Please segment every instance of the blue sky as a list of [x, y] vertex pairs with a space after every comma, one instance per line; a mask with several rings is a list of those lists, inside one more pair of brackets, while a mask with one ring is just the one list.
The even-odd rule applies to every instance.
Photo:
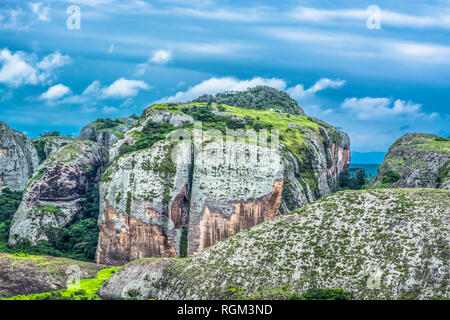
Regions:
[[[126, 1], [109, 0], [47, 1], [35, 2], [2, 0], [0, 6], [0, 120], [34, 138], [44, 131], [60, 131], [64, 134], [77, 135], [83, 125], [100, 117], [118, 117], [140, 112], [155, 101], [187, 101], [203, 93], [213, 93], [228, 90], [243, 90], [250, 86], [264, 84], [285, 90], [295, 98], [308, 114], [325, 120], [350, 134], [353, 152], [385, 151], [399, 136], [411, 132], [423, 132], [450, 136], [450, 0], [421, 1], [342, 1], [245, 1], [184, 0]], [[80, 29], [67, 28], [68, 8], [71, 4], [78, 6], [81, 12]], [[369, 29], [367, 25], [374, 22], [368, 7], [374, 5], [380, 8], [381, 28]]]

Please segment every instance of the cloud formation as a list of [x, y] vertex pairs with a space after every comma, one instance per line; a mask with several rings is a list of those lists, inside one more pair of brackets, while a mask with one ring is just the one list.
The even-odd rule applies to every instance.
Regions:
[[286, 90], [289, 95], [295, 99], [298, 99], [313, 95], [318, 92], [330, 88], [338, 88], [343, 86], [347, 82], [344, 80], [338, 80], [340, 79], [335, 80], [327, 78], [322, 78], [309, 88], [305, 90], [303, 84], [298, 84], [295, 86]]
[[189, 101], [198, 97], [203, 94], [214, 94], [226, 91], [243, 91], [248, 88], [260, 85], [264, 85], [276, 88], [276, 89], [285, 90], [286, 84], [284, 80], [274, 78], [268, 79], [257, 77], [250, 80], [240, 80], [229, 77], [225, 77], [223, 78], [211, 78], [191, 87], [186, 91], [178, 91], [175, 95], [161, 99], [159, 102], [180, 102]]
[[334, 80], [326, 78], [323, 78], [319, 80], [312, 86], [305, 91], [303, 84], [298, 84], [293, 87], [287, 88], [287, 84], [284, 80], [276, 78], [266, 78], [256, 77], [250, 80], [241, 80], [229, 77], [219, 78], [213, 77], [189, 88], [185, 91], [179, 91], [173, 96], [167, 97], [160, 100], [157, 102], [178, 102], [189, 101], [198, 97], [204, 94], [214, 94], [226, 91], [243, 91], [249, 88], [261, 85], [267, 86], [286, 91], [290, 95], [295, 99], [311, 96], [320, 91], [330, 88], [338, 88], [344, 85], [346, 81], [344, 80]]
[[1, 66], [0, 73], [0, 83], [3, 83], [11, 87], [18, 87], [22, 85], [36, 85], [39, 83], [43, 83], [54, 80], [54, 70], [72, 62], [69, 56], [63, 55], [58, 51], [55, 52], [44, 57], [40, 62], [36, 62], [34, 58], [21, 51], [17, 51], [13, 53], [6, 48], [0, 51], [0, 62]]
[[342, 109], [356, 114], [357, 118], [361, 120], [370, 120], [390, 118], [394, 118], [398, 116], [424, 117], [433, 118], [439, 115], [436, 113], [428, 114], [421, 112], [422, 105], [408, 101], [398, 99], [394, 101], [390, 98], [371, 98], [373, 97], [357, 98], [354, 97], [345, 99], [341, 106]]
[[58, 99], [64, 96], [70, 92], [70, 89], [66, 86], [62, 84], [58, 84], [51, 87], [39, 97], [42, 100], [53, 100]]

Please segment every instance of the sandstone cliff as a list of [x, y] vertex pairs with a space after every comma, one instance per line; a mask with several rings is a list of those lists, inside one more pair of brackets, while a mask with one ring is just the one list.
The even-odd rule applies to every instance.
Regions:
[[0, 193], [2, 188], [8, 188], [12, 190], [23, 190], [28, 180], [36, 169], [39, 163], [38, 157], [35, 149], [28, 138], [23, 134], [13, 130], [0, 120]]
[[378, 169], [378, 175], [371, 180], [370, 184], [374, 187], [441, 188], [450, 189], [450, 139], [434, 135], [414, 133], [415, 134], [408, 134], [398, 139], [390, 148], [383, 162]]
[[[280, 209], [284, 212], [306, 204], [337, 189], [337, 179], [340, 172], [349, 165], [350, 149], [348, 136], [325, 123], [309, 117], [263, 110], [256, 110], [206, 103], [153, 105], [145, 110], [138, 124], [120, 138], [110, 149], [110, 166], [103, 176], [100, 190], [101, 204], [99, 219], [100, 234], [97, 255], [98, 263], [119, 264], [138, 258], [154, 256], [171, 257], [190, 255], [234, 234], [276, 216]], [[253, 143], [263, 137], [249, 133], [261, 130], [273, 130], [266, 145]], [[223, 139], [227, 128], [236, 129], [233, 140]], [[202, 121], [203, 128], [194, 127], [193, 121]], [[171, 156], [175, 147], [178, 151], [175, 158]], [[177, 143], [178, 137], [184, 137], [183, 142]]]
[[266, 299], [287, 299], [294, 293], [302, 293], [311, 288], [340, 288], [350, 293], [353, 299], [415, 299], [450, 298], [449, 284], [450, 191], [427, 189], [374, 189], [365, 191], [350, 191], [340, 192], [327, 196], [290, 214], [281, 216], [244, 231], [214, 245], [187, 259], [141, 259], [128, 264], [105, 283], [98, 293], [104, 299], [128, 298], [128, 292], [139, 292], [139, 299]]
[[109, 149], [120, 136], [127, 131], [137, 123], [137, 119], [134, 117], [128, 117], [126, 118], [119, 118], [114, 120], [108, 119], [98, 119], [95, 121], [90, 123], [83, 128], [80, 133], [77, 137], [77, 139], [82, 140], [89, 140], [94, 141], [100, 144]]
[[97, 185], [101, 175], [107, 162], [107, 150], [98, 144], [90, 141], [77, 141], [59, 149], [40, 165], [38, 170], [29, 181], [21, 203], [13, 218], [8, 245], [13, 246], [25, 239], [35, 244], [40, 240], [47, 240], [46, 231], [47, 227], [61, 227], [69, 225], [81, 216], [86, 195], [90, 188]]

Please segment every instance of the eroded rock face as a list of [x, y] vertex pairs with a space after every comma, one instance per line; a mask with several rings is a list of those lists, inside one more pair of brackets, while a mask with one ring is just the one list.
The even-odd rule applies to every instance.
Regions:
[[284, 170], [278, 150], [251, 145], [237, 141], [233, 142], [219, 143], [211, 142], [205, 145], [202, 151], [198, 153], [194, 160], [194, 166], [192, 180], [192, 193], [189, 212], [188, 255], [196, 253], [211, 245], [240, 231], [277, 216], [281, 200]]
[[297, 208], [305, 205], [333, 192], [337, 191], [339, 187], [338, 182], [340, 173], [350, 166], [350, 140], [348, 136], [345, 132], [339, 131], [327, 124], [317, 119], [309, 118], [319, 125], [319, 133], [311, 128], [303, 128], [304, 140], [307, 144], [307, 148], [303, 148], [299, 157], [295, 155], [287, 149], [284, 153], [283, 159], [285, 170], [282, 202], [280, 208], [281, 212], [288, 212]]
[[[138, 258], [155, 256], [174, 257], [178, 255], [180, 248], [181, 228], [186, 225], [188, 208], [187, 201], [187, 194], [189, 186], [189, 180], [191, 153], [191, 145], [165, 140], [155, 144], [152, 148], [127, 155], [120, 158], [112, 164], [103, 176], [100, 188], [100, 205], [99, 226], [100, 230], [99, 243], [97, 251], [97, 262], [106, 264], [119, 265]], [[175, 161], [170, 160], [174, 149], [179, 151], [175, 153]]]
[[10, 232], [9, 245], [13, 246], [18, 244], [22, 239], [26, 239], [35, 244], [40, 240], [47, 240], [46, 231], [47, 227], [63, 227], [71, 224], [81, 217], [88, 190], [97, 185], [108, 160], [107, 150], [98, 144], [90, 141], [76, 141], [59, 149], [40, 165], [37, 171], [29, 181], [21, 203], [14, 216]]
[[390, 148], [383, 162], [378, 169], [378, 175], [372, 179], [371, 184], [373, 187], [424, 188], [442, 188], [450, 190], [450, 139], [434, 135], [414, 133], [415, 134], [408, 134], [398, 139]]
[[8, 188], [12, 190], [23, 190], [28, 180], [36, 169], [39, 163], [37, 153], [30, 140], [23, 134], [13, 130], [0, 120], [0, 193], [2, 188]]
[[106, 119], [99, 119], [89, 124], [83, 128], [81, 132], [77, 137], [77, 139], [82, 140], [89, 140], [94, 141], [102, 145], [108, 149], [115, 143], [119, 136], [126, 132], [138, 122], [138, 120], [134, 118], [129, 117], [127, 118], [119, 118], [114, 120]]
[[127, 292], [138, 291], [140, 299], [287, 299], [294, 293], [304, 294], [309, 288], [340, 288], [350, 293], [353, 299], [377, 300], [406, 298], [417, 299], [450, 298], [449, 284], [450, 191], [435, 189], [374, 189], [370, 190], [339, 192], [325, 197], [290, 214], [281, 216], [232, 236], [186, 259], [145, 259], [130, 263], [105, 282], [98, 294], [105, 299], [127, 298]]

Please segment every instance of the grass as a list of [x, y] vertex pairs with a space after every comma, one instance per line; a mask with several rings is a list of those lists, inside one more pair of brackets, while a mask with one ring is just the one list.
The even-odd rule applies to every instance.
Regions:
[[[90, 279], [81, 279], [79, 288], [69, 289], [63, 289], [44, 293], [25, 295], [19, 295], [3, 300], [101, 300], [96, 294], [106, 280], [112, 276], [120, 267], [113, 267], [111, 268], [103, 269], [98, 272], [96, 278]], [[27, 257], [27, 259], [32, 259], [32, 257]], [[33, 257], [37, 259], [40, 257]]]

